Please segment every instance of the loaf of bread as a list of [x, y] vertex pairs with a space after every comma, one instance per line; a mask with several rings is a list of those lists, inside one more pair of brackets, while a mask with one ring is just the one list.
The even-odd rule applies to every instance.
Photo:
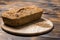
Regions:
[[2, 18], [4, 22], [4, 24], [11, 26], [18, 26], [31, 22], [40, 18], [41, 18], [42, 12], [43, 14], [43, 9], [40, 8], [35, 6], [25, 6], [27, 7], [15, 8], [14, 8], [8, 11], [2, 13]]

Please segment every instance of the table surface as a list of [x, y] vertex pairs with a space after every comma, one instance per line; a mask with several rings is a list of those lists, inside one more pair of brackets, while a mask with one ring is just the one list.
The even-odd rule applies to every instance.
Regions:
[[[42, 37], [57, 38], [60, 38], [60, 5], [59, 0], [49, 0], [51, 1], [47, 0], [48, 1], [44, 0], [38, 1], [34, 1], [30, 0], [32, 1], [24, 2], [18, 1], [20, 2], [16, 1], [18, 2], [14, 1], [0, 1], [0, 15], [1, 17], [1, 13], [6, 10], [12, 7], [13, 6], [22, 6], [18, 4], [23, 4], [21, 3], [25, 4], [30, 5], [28, 4], [32, 5], [33, 4], [38, 6], [44, 9], [44, 14], [41, 16], [44, 17], [52, 21], [54, 26], [54, 28], [50, 33], [42, 35], [35, 37], [24, 37], [16, 36], [9, 34], [5, 32], [0, 28], [0, 39], [5, 40], [20, 40], [18, 39], [25, 40], [34, 40], [38, 39], [39, 40], [41, 36]], [[0, 25], [1, 23], [1, 18], [0, 20]], [[41, 39], [42, 39], [42, 38], [41, 37]]]

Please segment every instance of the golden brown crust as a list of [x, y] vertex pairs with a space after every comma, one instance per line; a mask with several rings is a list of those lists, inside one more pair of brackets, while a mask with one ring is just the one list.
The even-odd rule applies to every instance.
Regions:
[[10, 10], [3, 13], [2, 16], [10, 19], [15, 19], [23, 17], [34, 14], [40, 12], [42, 12], [44, 10], [35, 6], [28, 6], [26, 7], [18, 8], [20, 7], [14, 8], [10, 8]]

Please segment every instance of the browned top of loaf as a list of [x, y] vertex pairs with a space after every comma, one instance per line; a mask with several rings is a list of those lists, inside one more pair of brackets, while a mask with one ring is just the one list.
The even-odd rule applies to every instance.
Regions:
[[18, 19], [22, 17], [24, 17], [30, 15], [41, 12], [43, 12], [43, 9], [39, 8], [35, 6], [27, 6], [25, 7], [17, 8], [13, 8], [8, 11], [2, 13], [2, 17], [8, 18], [11, 19], [17, 19], [18, 17]]

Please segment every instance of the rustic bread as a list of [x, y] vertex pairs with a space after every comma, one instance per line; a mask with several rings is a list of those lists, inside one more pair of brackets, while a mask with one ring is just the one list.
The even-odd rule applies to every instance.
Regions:
[[44, 10], [40, 8], [35, 6], [27, 6], [25, 7], [19, 8], [15, 8], [10, 10], [3, 13], [2, 12], [2, 16], [4, 23], [5, 24], [11, 26], [17, 26], [25, 24], [37, 19], [41, 18], [42, 13], [43, 11]]

